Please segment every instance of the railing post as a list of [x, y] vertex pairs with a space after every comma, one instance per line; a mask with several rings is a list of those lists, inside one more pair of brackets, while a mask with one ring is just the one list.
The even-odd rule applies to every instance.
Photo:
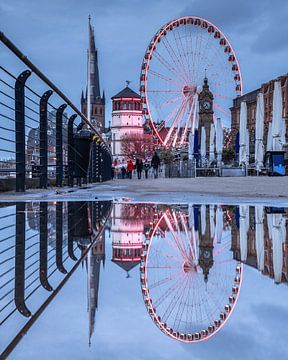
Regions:
[[74, 228], [78, 225], [74, 223], [73, 219], [74, 209], [74, 205], [72, 202], [68, 202], [67, 204], [68, 208], [68, 254], [71, 259], [75, 261], [77, 260], [77, 258], [74, 253], [74, 249], [73, 234]]
[[101, 145], [97, 143], [96, 144], [96, 152], [95, 156], [96, 156], [95, 160], [96, 164], [96, 182], [100, 182], [101, 180]]
[[62, 186], [63, 178], [63, 114], [64, 110], [67, 106], [68, 105], [64, 104], [57, 109], [56, 116], [56, 184], [57, 188]]
[[56, 265], [58, 269], [61, 273], [66, 274], [67, 272], [63, 264], [63, 236], [63, 202], [57, 202], [56, 205]]
[[97, 161], [96, 156], [97, 158], [97, 144], [95, 140], [93, 140], [92, 145], [91, 159], [92, 167], [92, 183], [94, 183], [96, 182], [97, 172]]
[[41, 202], [40, 205], [40, 238], [39, 240], [40, 244], [40, 248], [39, 253], [40, 259], [39, 274], [40, 282], [44, 289], [48, 291], [52, 291], [53, 289], [48, 280], [48, 226], [47, 228], [48, 222], [48, 203], [46, 202]]
[[77, 114], [74, 114], [69, 118], [68, 123], [68, 185], [73, 187], [74, 183], [73, 172], [74, 174], [74, 138], [73, 136], [74, 132], [73, 130], [74, 122], [75, 118], [76, 120]]
[[15, 256], [15, 294], [14, 298], [16, 307], [23, 316], [30, 317], [31, 313], [27, 307], [25, 303], [25, 235], [26, 231], [25, 226], [26, 221], [25, 218], [26, 217], [25, 210], [26, 204], [23, 202], [16, 204], [16, 233]]
[[40, 100], [39, 108], [40, 120], [40, 142], [39, 140], [40, 146], [40, 188], [47, 188], [48, 170], [48, 148], [47, 125], [47, 104], [49, 99], [53, 92], [54, 91], [48, 90], [42, 96]]
[[24, 70], [17, 78], [15, 84], [15, 119], [16, 153], [16, 192], [24, 192], [25, 190], [26, 167], [25, 164], [26, 160], [25, 143], [25, 85], [26, 81], [31, 74], [31, 70]]

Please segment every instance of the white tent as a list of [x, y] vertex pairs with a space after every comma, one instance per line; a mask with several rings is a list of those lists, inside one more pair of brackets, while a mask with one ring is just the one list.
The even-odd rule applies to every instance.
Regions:
[[215, 127], [214, 123], [211, 123], [210, 133], [210, 137], [209, 152], [209, 159], [211, 163], [215, 158]]
[[263, 93], [259, 92], [257, 96], [256, 118], [255, 140], [255, 158], [256, 168], [258, 171], [263, 167], [264, 147], [263, 142], [264, 120], [264, 100]]
[[240, 253], [241, 261], [245, 262], [247, 259], [247, 234], [249, 227], [249, 209], [248, 205], [240, 205], [240, 218], [239, 222], [240, 222], [239, 226], [240, 226], [239, 230], [240, 234]]
[[246, 164], [247, 162], [247, 148], [246, 150], [247, 144], [247, 106], [245, 101], [242, 101], [240, 107], [240, 124], [239, 143], [240, 147], [239, 154], [239, 163], [242, 164]]
[[221, 120], [220, 118], [217, 118], [216, 123], [216, 144], [217, 162], [219, 167], [221, 164], [222, 159], [223, 143], [223, 132]]
[[282, 136], [281, 133], [283, 128], [282, 123], [283, 123], [282, 114], [282, 99], [281, 82], [279, 81], [275, 81], [274, 84], [273, 99], [272, 120], [272, 130], [273, 144], [272, 149], [275, 150], [282, 150], [282, 145], [281, 140]]
[[210, 226], [210, 232], [211, 238], [214, 238], [215, 234], [215, 206], [213, 205], [209, 205], [209, 210]]
[[263, 206], [257, 205], [259, 206], [255, 206], [255, 210], [256, 238], [256, 244], [257, 262], [257, 266], [260, 271], [264, 271], [264, 230], [263, 225], [264, 215]]
[[206, 205], [201, 205], [201, 234], [204, 235], [206, 230]]
[[286, 144], [286, 124], [284, 118], [282, 121], [281, 139], [281, 142], [282, 146]]
[[189, 134], [188, 141], [189, 139], [188, 150], [188, 156], [189, 160], [193, 159], [194, 147], [194, 133], [190, 132]]
[[283, 258], [283, 244], [285, 232], [285, 219], [284, 219], [282, 214], [272, 214], [272, 234], [273, 256], [273, 263], [274, 279], [275, 283], [281, 283], [282, 278]]
[[205, 128], [203, 125], [201, 128], [201, 136], [200, 153], [202, 161], [202, 166], [205, 162], [206, 158], [206, 133]]
[[272, 130], [272, 124], [273, 123], [269, 122], [268, 132], [267, 139], [266, 151], [271, 151], [273, 147], [273, 143]]
[[249, 138], [250, 136], [249, 131], [247, 128], [246, 143], [246, 163], [249, 164], [250, 152], [250, 143]]
[[216, 236], [217, 243], [221, 243], [222, 238], [223, 226], [223, 210], [222, 210], [221, 206], [218, 205], [216, 211], [216, 223], [215, 238]]

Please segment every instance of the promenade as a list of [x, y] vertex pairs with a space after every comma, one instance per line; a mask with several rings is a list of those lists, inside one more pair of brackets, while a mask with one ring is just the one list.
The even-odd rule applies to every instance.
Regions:
[[81, 188], [77, 187], [71, 188], [67, 187], [61, 188], [50, 188], [46, 190], [32, 189], [22, 193], [8, 192], [0, 194], [0, 201], [35, 200], [65, 200], [69, 199], [73, 200], [78, 199], [92, 200], [97, 199], [114, 199], [117, 201], [124, 198], [133, 201], [156, 202], [174, 202], [183, 203], [191, 201], [202, 202], [225, 202], [231, 204], [236, 204], [244, 202], [255, 203], [284, 205], [288, 205], [288, 177], [266, 177], [210, 178], [206, 177], [204, 178], [176, 178], [170, 179], [164, 178], [152, 179], [117, 179], [101, 183], [91, 184], [85, 185]]

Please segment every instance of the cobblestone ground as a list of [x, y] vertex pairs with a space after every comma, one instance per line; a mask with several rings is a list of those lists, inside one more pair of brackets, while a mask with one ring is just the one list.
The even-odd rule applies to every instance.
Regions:
[[80, 188], [77, 187], [71, 188], [66, 187], [57, 189], [53, 188], [46, 190], [29, 190], [23, 194], [12, 192], [0, 193], [0, 201], [30, 200], [45, 199], [49, 200], [62, 199], [98, 199], [113, 199], [128, 198], [137, 201], [176, 202], [212, 200], [219, 201], [222, 199], [229, 199], [229, 203], [250, 202], [256, 202], [288, 204], [288, 177], [246, 177], [230, 178], [211, 178], [181, 179], [177, 178], [171, 179], [162, 178], [154, 179], [120, 179], [98, 184], [89, 184]]

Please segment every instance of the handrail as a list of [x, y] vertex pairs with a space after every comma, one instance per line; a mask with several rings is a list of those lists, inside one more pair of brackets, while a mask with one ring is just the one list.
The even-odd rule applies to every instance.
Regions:
[[28, 59], [28, 57], [23, 54], [16, 46], [13, 42], [6, 37], [4, 33], [0, 31], [0, 41], [8, 48], [33, 72], [43, 81], [56, 93], [70, 106], [93, 131], [100, 139], [103, 144], [105, 144], [108, 151], [111, 152], [110, 148], [107, 145], [101, 135], [96, 129], [89, 121], [86, 116], [82, 113], [62, 91], [51, 81]]

